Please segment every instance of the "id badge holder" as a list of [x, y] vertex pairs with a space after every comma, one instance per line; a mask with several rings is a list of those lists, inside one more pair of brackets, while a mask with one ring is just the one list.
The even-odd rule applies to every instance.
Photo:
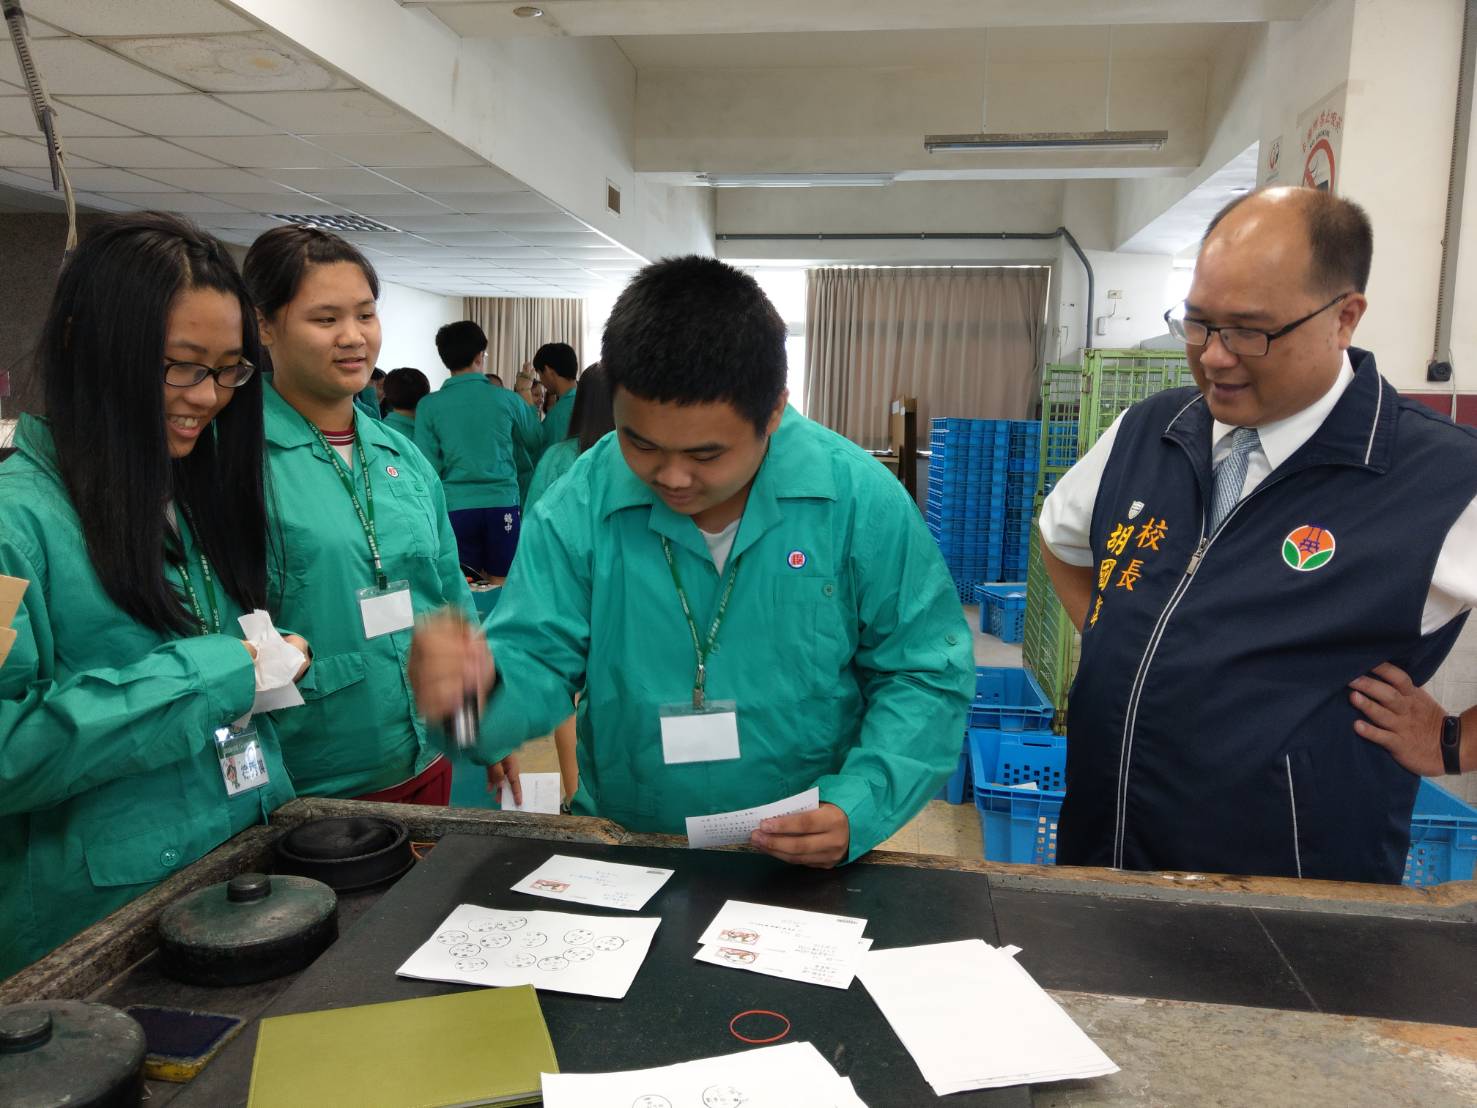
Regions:
[[710, 700], [699, 710], [690, 702], [659, 705], [659, 712], [664, 762], [670, 765], [735, 760], [741, 756], [737, 722], [736, 702], [731, 700]]
[[268, 783], [269, 775], [258, 731], [248, 718], [228, 726], [217, 728], [215, 734], [216, 750], [223, 780], [228, 796], [233, 796], [262, 787]]
[[370, 639], [410, 628], [414, 625], [414, 615], [409, 585], [406, 580], [389, 582], [384, 588], [374, 587], [357, 590], [356, 594], [366, 639]]

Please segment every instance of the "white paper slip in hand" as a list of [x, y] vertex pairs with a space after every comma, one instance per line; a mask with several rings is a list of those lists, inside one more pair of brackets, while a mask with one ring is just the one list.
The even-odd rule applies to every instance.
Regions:
[[514, 802], [511, 785], [505, 780], [500, 789], [500, 810], [547, 814], [558, 814], [560, 810], [560, 774], [556, 773], [529, 773], [520, 775], [520, 784], [524, 799], [521, 805]]
[[812, 788], [801, 793], [766, 805], [730, 812], [686, 818], [686, 829], [690, 848], [705, 848], [746, 843], [764, 819], [813, 811], [819, 807], [819, 788]]
[[555, 855], [534, 871], [511, 887], [515, 891], [548, 898], [617, 909], [634, 911], [642, 908], [673, 874], [673, 870], [593, 860], [561, 855]]

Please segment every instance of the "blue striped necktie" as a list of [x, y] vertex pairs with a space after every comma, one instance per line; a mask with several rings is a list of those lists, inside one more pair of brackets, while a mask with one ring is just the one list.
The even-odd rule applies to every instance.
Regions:
[[1210, 527], [1212, 535], [1239, 501], [1248, 468], [1250, 453], [1259, 446], [1258, 431], [1252, 427], [1239, 427], [1233, 432], [1231, 450], [1215, 470]]

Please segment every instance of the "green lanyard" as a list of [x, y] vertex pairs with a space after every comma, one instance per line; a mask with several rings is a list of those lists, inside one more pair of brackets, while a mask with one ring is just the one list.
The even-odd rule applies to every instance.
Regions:
[[373, 495], [367, 459], [360, 435], [355, 437], [356, 452], [364, 479], [365, 498], [363, 502], [359, 498], [351, 472], [347, 469], [338, 453], [329, 443], [319, 428], [304, 417], [328, 456], [351, 501], [365, 534], [375, 572], [376, 587], [382, 591], [388, 587], [388, 579], [383, 569], [375, 524]]
[[[186, 555], [184, 563], [179, 567], [181, 581], [190, 606], [202, 633], [221, 633], [222, 626], [214, 578], [207, 559], [193, 542], [184, 517], [189, 513], [177, 511], [176, 518]], [[206, 589], [206, 598], [209, 603], [210, 617], [209, 623], [190, 577], [188, 562], [190, 549], [193, 547]]]
[[661, 543], [692, 638], [697, 660], [697, 665], [692, 697], [692, 703], [694, 711], [704, 711], [706, 702], [705, 684], [707, 659], [716, 648], [719, 631], [733, 591], [738, 569], [738, 558], [732, 558], [728, 565], [724, 584], [705, 644], [701, 640], [690, 606], [688, 598], [681, 582], [669, 540], [663, 535]]

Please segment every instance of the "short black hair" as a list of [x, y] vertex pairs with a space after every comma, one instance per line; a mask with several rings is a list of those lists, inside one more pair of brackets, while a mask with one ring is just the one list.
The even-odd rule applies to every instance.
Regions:
[[546, 368], [565, 379], [576, 380], [578, 373], [578, 359], [575, 351], [569, 344], [560, 342], [545, 343], [536, 351], [530, 363], [537, 372]]
[[[1309, 280], [1318, 294], [1334, 294], [1351, 288], [1365, 293], [1372, 264], [1373, 240], [1372, 226], [1366, 211], [1358, 203], [1323, 189], [1299, 188], [1295, 193], [1304, 218], [1310, 246]], [[1261, 194], [1264, 189], [1243, 194], [1226, 204], [1211, 220], [1202, 239], [1202, 246], [1209, 240], [1223, 219], [1247, 201]]]
[[401, 367], [392, 371], [385, 377], [384, 388], [384, 404], [391, 408], [414, 411], [418, 404], [430, 391], [429, 381], [421, 371], [412, 367]]
[[372, 372], [371, 377], [371, 382], [377, 382], [385, 379], [387, 375], [386, 371], [379, 367], [375, 367]]
[[336, 234], [315, 228], [293, 225], [273, 229], [258, 237], [249, 249], [242, 270], [258, 310], [268, 319], [293, 300], [310, 266], [348, 262], [359, 267], [364, 274], [373, 298], [378, 300], [380, 289], [377, 275], [371, 263], [357, 248]]
[[711, 257], [692, 256], [664, 259], [641, 270], [617, 299], [604, 329], [601, 360], [614, 392], [621, 388], [642, 399], [683, 405], [730, 402], [762, 435], [786, 385], [786, 326], [753, 277]]
[[447, 369], [454, 371], [464, 370], [470, 366], [477, 356], [488, 348], [488, 341], [485, 332], [478, 324], [470, 320], [463, 320], [445, 325], [438, 330], [435, 337], [438, 353]]

